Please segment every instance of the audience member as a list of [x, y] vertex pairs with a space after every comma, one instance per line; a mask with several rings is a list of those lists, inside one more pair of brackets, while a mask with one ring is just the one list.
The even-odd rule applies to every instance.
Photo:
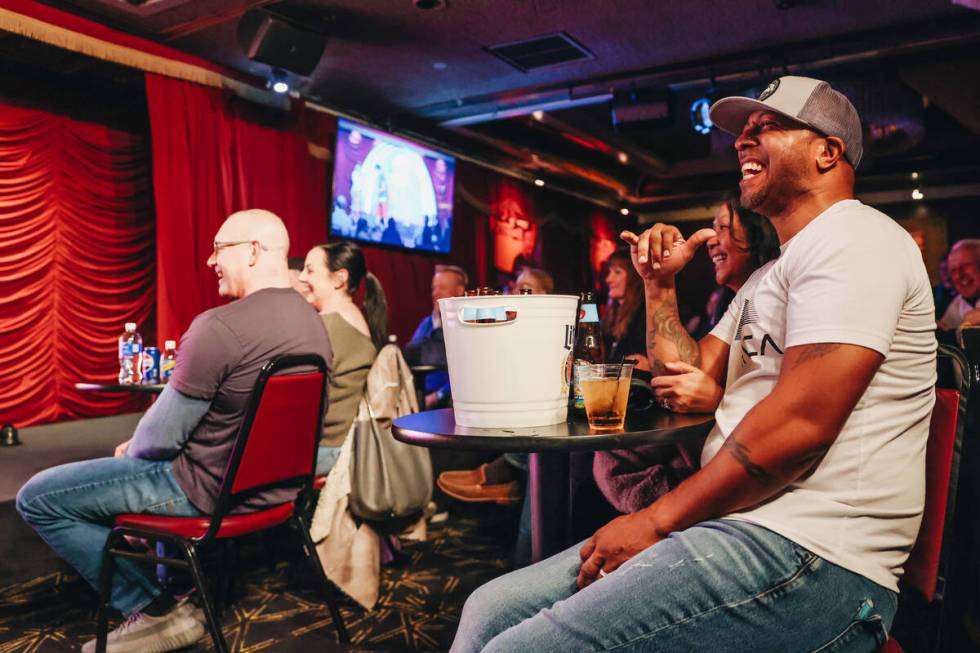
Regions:
[[[462, 268], [452, 265], [436, 265], [431, 284], [432, 312], [422, 320], [404, 350], [405, 358], [410, 365], [430, 365], [445, 366], [447, 362], [438, 300], [446, 298], [462, 296], [468, 284], [468, 276]], [[448, 372], [438, 371], [427, 374], [425, 380], [425, 409], [431, 409], [446, 406], [451, 401], [451, 396]]]
[[305, 263], [305, 259], [301, 257], [288, 257], [288, 269], [289, 279], [291, 287], [302, 295], [309, 303], [313, 303], [312, 294], [311, 296], [309, 286], [300, 280], [300, 275], [304, 268]]
[[[908, 233], [887, 216], [853, 199], [854, 170], [861, 158], [861, 122], [850, 101], [823, 81], [787, 76], [774, 81], [757, 100], [726, 97], [711, 108], [713, 124], [738, 135], [735, 144], [742, 170], [741, 204], [771, 219], [782, 244], [781, 256], [752, 273], [717, 326], [698, 346], [682, 329], [656, 331], [650, 353], [657, 365], [680, 359], [706, 372], [727, 389], [702, 453], [702, 468], [647, 508], [613, 520], [585, 542], [526, 569], [503, 576], [478, 589], [466, 603], [452, 651], [555, 651], [628, 649], [690, 651], [719, 640], [731, 651], [821, 649], [847, 642], [853, 650], [874, 650], [884, 641], [897, 607], [897, 579], [918, 532], [924, 498], [924, 454], [936, 377], [932, 294], [920, 253]], [[645, 282], [648, 316], [676, 311], [675, 276], [714, 232], [702, 229], [685, 242], [675, 227], [658, 224], [640, 237], [624, 232]]]
[[601, 321], [601, 329], [604, 340], [606, 358], [607, 362], [633, 361], [636, 369], [648, 371], [649, 365], [646, 354], [644, 294], [643, 282], [630, 261], [630, 252], [625, 249], [619, 249], [609, 256], [604, 265], [606, 269], [605, 281], [608, 289], [608, 305]]
[[[316, 474], [326, 475], [334, 465], [356, 414], [370, 368], [381, 348], [387, 343], [388, 317], [386, 297], [378, 279], [368, 270], [362, 249], [348, 240], [314, 246], [308, 253], [300, 279], [308, 288], [314, 306], [321, 316], [333, 348], [333, 355], [328, 393], [330, 400], [324, 419], [323, 433], [318, 454]], [[366, 287], [363, 312], [353, 300], [363, 280]]]
[[[678, 484], [696, 469], [696, 453], [684, 445], [671, 447], [653, 446], [595, 453], [593, 475], [599, 488], [610, 504], [622, 513], [632, 513], [647, 506]], [[779, 255], [778, 236], [768, 219], [740, 206], [737, 194], [728, 194], [718, 208], [713, 223], [715, 235], [707, 241], [708, 251], [715, 268], [715, 279], [720, 285], [712, 295], [717, 306], [709, 306], [709, 313], [718, 315], [710, 321], [712, 329], [728, 308], [730, 300], [755, 270]], [[721, 399], [723, 389], [717, 382], [698, 368], [680, 361], [665, 364], [661, 374], [651, 381], [662, 407], [680, 412], [713, 412]], [[650, 315], [646, 335], [655, 337], [680, 326], [674, 321], [680, 317], [669, 310], [666, 315]], [[722, 300], [722, 290], [730, 294], [727, 300]]]
[[[217, 274], [219, 295], [235, 301], [199, 314], [181, 339], [179, 359], [170, 382], [138, 424], [132, 438], [117, 448], [115, 457], [72, 463], [45, 470], [33, 477], [17, 494], [17, 507], [21, 515], [61, 557], [70, 563], [90, 585], [97, 589], [104, 546], [115, 514], [144, 513], [191, 517], [210, 513], [214, 508], [226, 464], [260, 369], [270, 359], [284, 354], [315, 353], [330, 361], [331, 344], [314, 310], [290, 286], [287, 268], [288, 235], [280, 218], [264, 210], [250, 210], [231, 214], [218, 230], [207, 263]], [[119, 558], [113, 580], [112, 605], [129, 618], [109, 635], [108, 652], [152, 650], [168, 651], [186, 647], [201, 638], [205, 631], [185, 602], [178, 602], [158, 584], [152, 567]], [[253, 495], [243, 508], [252, 510], [290, 500], [295, 491], [277, 490]], [[87, 653], [95, 650], [94, 639], [82, 648]]]
[[[737, 194], [727, 194], [715, 215], [713, 223], [714, 236], [707, 240], [707, 249], [715, 269], [715, 281], [732, 297], [741, 288], [752, 273], [766, 263], [778, 257], [780, 252], [778, 235], [768, 219], [740, 205]], [[721, 399], [723, 390], [720, 385], [695, 366], [679, 360], [665, 364], [651, 383], [663, 407], [678, 412], [713, 412]], [[648, 322], [647, 339], [653, 339], [661, 335], [674, 333], [679, 326], [673, 323], [674, 315], [672, 310], [654, 320], [653, 315]], [[711, 321], [712, 330], [728, 309], [731, 302], [730, 298], [717, 308], [718, 317]], [[691, 348], [702, 339], [692, 336]]]
[[514, 293], [519, 293], [528, 290], [533, 294], [553, 294], [555, 285], [553, 278], [550, 273], [542, 269], [530, 267], [524, 267], [514, 282]]
[[[950, 303], [939, 322], [940, 330], [954, 330], [960, 326], [969, 313], [980, 306], [980, 239], [965, 239], [956, 242], [952, 247], [947, 257], [949, 274], [954, 287], [958, 294]], [[970, 320], [971, 324], [980, 322], [975, 314]]]

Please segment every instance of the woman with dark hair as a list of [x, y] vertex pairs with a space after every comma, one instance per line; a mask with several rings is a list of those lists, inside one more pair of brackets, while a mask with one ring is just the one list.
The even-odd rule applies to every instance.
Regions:
[[[650, 504], [695, 471], [697, 455], [684, 445], [673, 447], [639, 447], [629, 450], [598, 452], [593, 460], [593, 475], [604, 496], [620, 512], [631, 513]], [[724, 312], [737, 290], [742, 287], [754, 271], [780, 254], [778, 236], [768, 219], [740, 206], [736, 195], [727, 195], [717, 210], [713, 224], [715, 235], [707, 241], [708, 251], [715, 268], [715, 278], [721, 289], [727, 290], [726, 301], [719, 301], [712, 327]], [[720, 401], [724, 389], [700, 369], [682, 362], [675, 362], [656, 370], [651, 383], [662, 406], [675, 412], [713, 412]], [[627, 258], [632, 268], [632, 260], [627, 252]]]
[[[313, 305], [321, 315], [330, 339], [333, 356], [328, 394], [329, 399], [317, 461], [317, 475], [326, 474], [333, 467], [355, 416], [369, 371], [380, 349], [387, 343], [388, 321], [386, 297], [379, 281], [367, 268], [363, 252], [356, 244], [346, 241], [338, 241], [313, 247], [307, 255], [300, 280], [309, 287]], [[357, 306], [354, 297], [362, 281], [367, 287], [362, 309]]]
[[715, 292], [719, 293], [719, 299], [706, 314], [706, 318], [697, 330], [690, 332], [695, 341], [708, 334], [727, 309], [731, 300], [753, 272], [767, 262], [778, 257], [780, 251], [778, 237], [768, 219], [740, 206], [737, 193], [728, 193], [717, 210], [712, 226], [717, 235], [707, 241], [708, 252], [714, 264], [716, 281], [720, 286]]
[[629, 249], [618, 249], [609, 256], [604, 265], [606, 269], [605, 281], [608, 288], [608, 306], [601, 322], [601, 330], [603, 335], [607, 362], [613, 363], [628, 360], [634, 362], [637, 369], [650, 370], [646, 354], [645, 331], [645, 298], [643, 282], [632, 264]]
[[[740, 206], [737, 194], [728, 194], [718, 208], [713, 223], [714, 236], [707, 241], [708, 253], [714, 265], [716, 282], [736, 293], [758, 268], [778, 257], [780, 252], [778, 236], [768, 219]], [[699, 369], [681, 361], [666, 365], [652, 382], [662, 406], [676, 412], [713, 412], [720, 401], [724, 389]], [[728, 307], [728, 301], [719, 305], [715, 323]]]

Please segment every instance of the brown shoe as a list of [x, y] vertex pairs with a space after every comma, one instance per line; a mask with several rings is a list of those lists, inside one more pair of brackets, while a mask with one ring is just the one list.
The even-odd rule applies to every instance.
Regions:
[[439, 474], [438, 480], [455, 485], [480, 485], [486, 483], [486, 474], [487, 464], [481, 464], [477, 469], [465, 470], [445, 471]]
[[521, 499], [521, 494], [519, 483], [515, 481], [499, 484], [478, 483], [474, 484], [457, 484], [444, 480], [444, 473], [437, 480], [438, 486], [443, 492], [452, 497], [465, 502], [494, 502], [500, 505], [510, 505], [518, 503]]

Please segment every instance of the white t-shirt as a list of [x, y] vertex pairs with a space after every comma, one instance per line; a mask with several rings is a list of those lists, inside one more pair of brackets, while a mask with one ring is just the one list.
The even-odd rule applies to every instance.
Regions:
[[975, 308], [980, 308], [980, 298], [972, 305], [964, 299], [961, 295], [957, 295], [952, 301], [943, 315], [940, 322], [946, 329], [956, 329], [961, 325], [966, 315]]
[[787, 347], [817, 343], [843, 343], [864, 346], [886, 357], [835, 441], [813, 473], [789, 485], [781, 494], [751, 509], [728, 515], [764, 526], [832, 562], [893, 590], [918, 532], [924, 500], [925, 452], [936, 378], [933, 295], [921, 255], [910, 235], [884, 214], [855, 200], [844, 200], [831, 206], [782, 246], [782, 256], [757, 270], [740, 290], [711, 334], [731, 345], [725, 393], [702, 453], [702, 466], [714, 456], [748, 411], [774, 389]]

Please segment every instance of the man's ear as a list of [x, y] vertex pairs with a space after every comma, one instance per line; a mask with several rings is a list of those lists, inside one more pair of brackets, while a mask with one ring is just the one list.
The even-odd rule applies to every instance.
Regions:
[[844, 158], [845, 146], [843, 140], [838, 137], [833, 136], [829, 136], [820, 140], [821, 145], [818, 153], [816, 161], [819, 173], [825, 172], [835, 167], [840, 160]]

